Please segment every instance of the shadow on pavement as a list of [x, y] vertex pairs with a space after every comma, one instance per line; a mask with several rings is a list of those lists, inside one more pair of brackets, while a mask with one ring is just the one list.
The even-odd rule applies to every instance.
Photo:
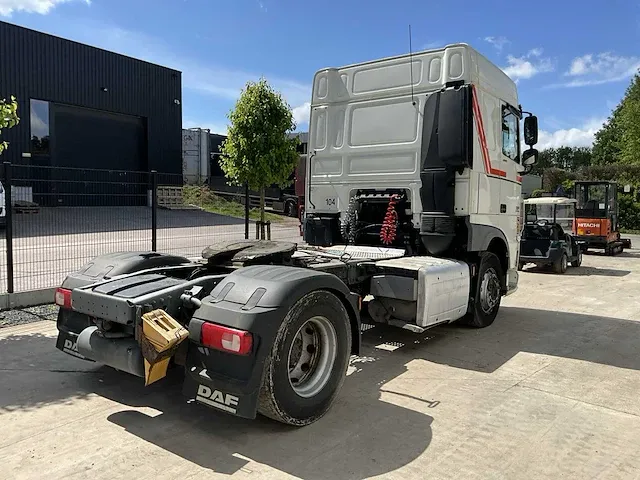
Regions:
[[619, 277], [623, 277], [631, 274], [631, 271], [627, 270], [614, 269], [610, 268], [602, 268], [587, 266], [583, 265], [577, 268], [569, 268], [565, 274], [565, 275], [576, 276], [596, 276]]
[[[86, 378], [87, 389], [131, 406], [149, 406], [163, 412], [155, 418], [134, 410], [118, 412], [109, 416], [108, 420], [122, 427], [128, 432], [202, 467], [230, 475], [240, 470], [246, 471], [249, 460], [272, 467], [300, 478], [323, 480], [328, 478], [361, 479], [388, 473], [409, 464], [421, 455], [430, 445], [432, 417], [422, 412], [385, 402], [380, 399], [380, 386], [405, 372], [406, 356], [386, 352], [380, 357], [360, 357], [353, 359], [351, 371], [337, 401], [327, 415], [312, 425], [302, 428], [288, 427], [260, 416], [255, 420], [245, 420], [229, 416], [196, 404], [187, 405], [180, 393], [182, 376], [177, 370], [167, 381], [172, 383], [171, 394], [166, 386], [158, 385], [155, 392], [140, 398], [145, 389], [137, 379], [127, 378], [126, 388], [122, 378], [110, 378], [98, 386], [93, 378]], [[437, 402], [419, 399], [424, 402], [424, 409], [437, 406]], [[117, 392], [111, 388], [114, 384], [118, 385]]]
[[55, 349], [55, 338], [39, 334], [29, 334], [27, 335], [14, 335], [0, 338], [0, 413], [18, 410], [26, 411], [33, 410], [54, 404], [70, 403], [79, 399], [86, 398], [92, 393], [77, 383], [78, 377], [86, 375], [96, 375], [108, 367], [97, 367], [96, 364], [68, 357]]
[[583, 265], [579, 267], [573, 267], [569, 266], [567, 270], [564, 274], [557, 274], [550, 268], [538, 267], [534, 266], [526, 267], [522, 270], [528, 273], [556, 275], [581, 276], [598, 276], [619, 277], [623, 277], [632, 273], [628, 270], [613, 269], [611, 268], [602, 268], [586, 266]]
[[478, 330], [466, 328], [455, 324], [436, 328], [430, 332], [435, 336], [426, 344], [422, 358], [431, 362], [487, 373], [495, 371], [521, 352], [547, 355], [579, 360], [626, 369], [640, 370], [640, 321], [628, 320], [563, 312], [503, 306], [493, 326]]
[[640, 251], [636, 250], [625, 250], [621, 253], [619, 253], [613, 256], [604, 254], [604, 251], [596, 250], [590, 250], [584, 253], [584, 255], [599, 257], [618, 258], [640, 258]]

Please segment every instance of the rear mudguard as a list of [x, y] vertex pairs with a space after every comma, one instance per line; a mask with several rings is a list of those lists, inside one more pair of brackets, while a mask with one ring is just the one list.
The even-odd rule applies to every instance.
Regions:
[[[160, 267], [174, 267], [191, 263], [188, 259], [184, 257], [168, 254], [152, 252], [116, 252], [98, 256], [89, 261], [77, 271], [69, 274], [62, 283], [60, 287], [71, 290], [93, 284], [103, 280], [122, 275]], [[56, 347], [66, 353], [85, 360], [93, 360], [82, 355], [78, 350], [78, 336], [86, 328], [94, 326], [89, 317], [71, 310], [60, 309], [58, 313], [57, 326], [59, 332]]]
[[187, 258], [179, 256], [154, 252], [117, 252], [98, 256], [90, 261], [77, 271], [68, 275], [61, 286], [71, 290], [75, 288], [86, 286], [104, 279], [112, 278], [116, 276], [140, 271], [152, 268], [163, 267], [171, 267], [190, 263]]
[[[202, 305], [195, 313], [189, 325], [189, 336], [190, 344], [185, 367], [185, 380], [183, 392], [189, 399], [246, 418], [255, 418], [265, 365], [282, 322], [288, 312], [297, 301], [310, 292], [318, 290], [327, 290], [337, 295], [342, 301], [351, 318], [353, 343], [352, 353], [359, 354], [360, 342], [360, 321], [357, 295], [350, 292], [347, 286], [337, 277], [330, 274], [302, 268], [268, 265], [241, 268], [228, 276], [202, 301]], [[207, 348], [201, 344], [201, 327], [206, 321], [251, 332], [253, 336], [253, 352], [247, 356], [240, 356]]]

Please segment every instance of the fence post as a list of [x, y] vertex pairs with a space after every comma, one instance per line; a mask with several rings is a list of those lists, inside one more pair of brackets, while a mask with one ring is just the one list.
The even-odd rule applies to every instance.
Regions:
[[248, 182], [245, 182], [245, 239], [249, 240], [249, 220], [250, 204], [249, 189]]
[[152, 225], [152, 251], [155, 252], [157, 251], [157, 171], [153, 169], [150, 173], [151, 175], [151, 189]]
[[3, 183], [5, 194], [5, 217], [6, 225], [5, 229], [6, 241], [7, 280], [7, 293], [14, 293], [14, 272], [13, 249], [13, 224], [12, 193], [11, 183], [12, 181], [11, 162], [4, 162]]

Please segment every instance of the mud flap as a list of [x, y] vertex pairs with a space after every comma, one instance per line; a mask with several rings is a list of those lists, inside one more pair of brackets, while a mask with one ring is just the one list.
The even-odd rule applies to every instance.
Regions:
[[212, 378], [209, 376], [205, 368], [191, 367], [186, 369], [183, 390], [183, 394], [190, 402], [194, 402], [237, 416], [249, 419], [254, 419], [257, 414], [257, 408], [259, 393], [259, 389], [248, 393], [242, 392], [229, 381]]
[[84, 356], [78, 352], [78, 335], [70, 332], [59, 331], [56, 343], [56, 348], [63, 352], [80, 359], [92, 362], [94, 361]]

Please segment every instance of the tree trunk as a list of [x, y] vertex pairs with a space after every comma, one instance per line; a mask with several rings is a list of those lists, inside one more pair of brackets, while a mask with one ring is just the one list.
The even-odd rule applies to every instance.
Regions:
[[260, 189], [260, 225], [261, 239], [265, 240], [265, 188], [263, 185]]

